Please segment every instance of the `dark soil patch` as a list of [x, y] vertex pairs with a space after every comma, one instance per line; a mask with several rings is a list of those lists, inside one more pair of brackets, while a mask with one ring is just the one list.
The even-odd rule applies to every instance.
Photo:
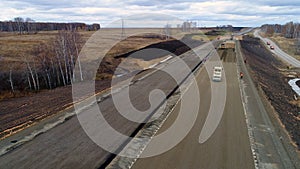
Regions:
[[[204, 43], [202, 41], [194, 40], [190, 36], [186, 35], [180, 40], [171, 40], [150, 45], [138, 50], [135, 50], [122, 55], [117, 56], [114, 58], [122, 58], [131, 57], [145, 60], [146, 61], [152, 60], [158, 58], [163, 57], [169, 54], [170, 53], [177, 56], [182, 54]], [[157, 49], [155, 50], [147, 50], [147, 52], [139, 52], [137, 51], [142, 51], [147, 49]], [[138, 53], [136, 54], [133, 53]]]
[[297, 86], [300, 87], [300, 81], [299, 79], [296, 83]]
[[224, 33], [224, 31], [222, 30], [211, 30], [213, 31], [206, 32], [205, 35], [212, 36], [217, 36], [225, 34]]
[[219, 49], [219, 51], [223, 51], [221, 53], [223, 54], [219, 55], [222, 57], [220, 59], [225, 62], [229, 62], [234, 63], [236, 62], [236, 54], [234, 50], [235, 49]]
[[264, 46], [259, 39], [244, 37], [246, 38], [241, 42], [242, 50], [249, 66], [251, 70], [251, 74], [256, 84], [262, 88], [268, 99], [278, 114], [280, 119], [289, 133], [292, 138], [300, 150], [300, 122], [297, 118], [299, 115], [300, 110], [298, 106], [290, 103], [292, 100], [295, 93], [291, 88], [288, 83], [290, 79], [284, 76], [279, 70], [287, 67], [285, 65], [274, 57]]
[[[53, 90], [45, 90], [32, 95], [18, 98], [13, 98], [4, 100], [0, 102], [0, 133], [6, 130], [17, 126], [24, 127], [51, 115], [52, 115], [68, 107], [72, 106], [73, 99], [72, 96], [72, 86], [63, 87], [57, 88]], [[99, 92], [109, 87], [110, 87], [110, 80], [104, 80], [100, 81], [96, 81], [96, 86], [97, 92]], [[17, 127], [15, 130], [21, 129]], [[25, 126], [19, 126], [25, 124]], [[0, 139], [2, 135], [0, 134]], [[81, 88], [84, 89], [84, 87]]]
[[[99, 67], [98, 71], [97, 76], [99, 80], [104, 79], [111, 79], [113, 76], [117, 67], [122, 61], [122, 59], [129, 57], [140, 59], [145, 60], [143, 61], [148, 61], [166, 56], [171, 54], [174, 56], [178, 56], [194, 48], [203, 44], [204, 42], [192, 39], [192, 36], [188, 35], [186, 35], [180, 40], [170, 40], [153, 44], [140, 49], [131, 51], [127, 53], [113, 57], [109, 56], [104, 57], [103, 61], [102, 62]], [[118, 48], [116, 45], [114, 48]]]

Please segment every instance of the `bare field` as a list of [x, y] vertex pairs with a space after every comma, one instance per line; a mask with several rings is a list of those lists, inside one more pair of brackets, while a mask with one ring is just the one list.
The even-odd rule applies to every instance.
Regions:
[[[23, 35], [18, 35], [14, 33], [0, 32], [0, 71], [8, 70], [10, 66], [18, 65], [23, 63], [25, 58], [30, 60], [35, 56], [32, 54], [32, 50], [39, 45], [43, 43], [51, 45], [53, 41], [58, 34], [58, 31], [46, 31], [44, 32], [38, 32], [37, 34]], [[101, 44], [101, 48], [111, 49], [108, 54], [116, 55], [116, 53], [120, 55], [126, 53], [130, 51], [139, 49], [151, 44], [160, 42], [165, 40], [163, 39], [153, 38], [149, 38], [141, 36], [143, 34], [155, 33], [156, 34], [163, 34], [163, 29], [125, 29], [125, 36], [132, 36], [124, 41], [122, 41], [121, 35], [122, 29], [101, 29]], [[83, 31], [79, 32], [82, 37], [82, 43], [84, 44], [92, 35], [97, 36], [94, 31]], [[181, 39], [186, 33], [179, 32], [175, 30], [172, 30], [172, 37], [176, 39]], [[112, 47], [113, 42], [118, 42], [118, 49]], [[89, 57], [89, 62], [92, 57]]]
[[[15, 67], [19, 68], [22, 63], [24, 62], [25, 58], [31, 61], [34, 56], [32, 50], [42, 43], [49, 44], [49, 45], [53, 43], [53, 41], [58, 34], [58, 31], [46, 31], [44, 32], [40, 32], [36, 34], [24, 35], [19, 35], [14, 33], [0, 32], [0, 71], [6, 71], [11, 67]], [[84, 41], [90, 37], [94, 32], [90, 31], [92, 32], [79, 32], [82, 36], [83, 41]]]

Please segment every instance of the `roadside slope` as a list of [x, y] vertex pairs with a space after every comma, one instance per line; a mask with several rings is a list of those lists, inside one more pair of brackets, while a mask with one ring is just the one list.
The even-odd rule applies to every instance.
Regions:
[[[275, 70], [274, 67], [278, 62], [272, 55], [267, 57], [272, 60], [264, 61], [263, 59], [252, 55], [261, 54], [262, 56], [266, 56], [265, 52], [261, 52], [262, 48], [254, 46], [250, 44], [243, 44], [242, 49], [243, 53], [241, 53], [241, 48], [239, 44], [237, 45], [239, 70], [245, 73], [245, 75], [241, 83], [246, 112], [249, 124], [249, 130], [253, 138], [251, 138], [251, 144], [255, 154], [257, 155], [257, 160], [259, 168], [297, 168], [299, 165], [299, 157], [295, 149], [291, 144], [289, 139], [280, 123], [277, 119], [277, 115], [273, 113], [274, 109], [267, 102], [271, 101], [272, 105], [276, 104], [275, 109], [280, 108], [285, 110], [278, 112], [281, 117], [285, 118], [284, 122], [291, 121], [287, 123], [290, 125], [295, 124], [292, 117], [287, 117], [287, 113], [285, 111], [291, 110], [291, 106], [286, 105], [286, 98], [280, 95], [285, 92], [279, 92], [278, 87], [283, 90], [284, 87], [282, 86], [281, 79], [276, 78], [279, 70]], [[269, 94], [273, 94], [272, 98], [268, 97], [268, 101], [262, 93], [262, 89]], [[250, 48], [254, 48], [252, 52], [246, 51]], [[247, 58], [247, 64], [246, 66], [243, 59]], [[269, 66], [264, 65], [260, 65], [265, 63]], [[255, 70], [253, 66], [258, 67]], [[274, 68], [274, 70], [268, 70]]]

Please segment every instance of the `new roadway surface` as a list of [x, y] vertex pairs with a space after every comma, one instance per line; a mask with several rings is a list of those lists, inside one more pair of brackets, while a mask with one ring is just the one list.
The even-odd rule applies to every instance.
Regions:
[[[239, 82], [238, 83], [239, 78], [237, 70], [237, 66], [234, 58], [228, 59], [230, 61], [223, 63], [226, 76], [227, 86], [227, 93], [225, 107], [223, 116], [214, 134], [205, 142], [201, 144], [199, 142], [199, 136], [206, 120], [211, 102], [211, 90], [210, 83], [217, 83], [211, 81], [208, 74], [213, 72], [207, 72], [206, 69], [202, 69], [196, 76], [200, 93], [200, 103], [196, 103], [191, 100], [191, 104], [200, 104], [200, 107], [196, 121], [194, 126], [187, 136], [176, 146], [171, 150], [157, 156], [138, 159], [136, 163], [133, 165], [133, 169], [185, 169], [226, 169], [254, 169], [254, 163], [248, 133], [240, 91]], [[179, 106], [176, 106], [174, 110], [161, 129], [158, 133], [160, 133], [170, 127], [176, 118], [179, 110]]]
[[[288, 139], [282, 139], [284, 132], [279, 133], [278, 130], [283, 130], [276, 120], [275, 123], [267, 112], [247, 70], [243, 61], [239, 43], [237, 45], [237, 62], [234, 62], [235, 58], [223, 63], [227, 81], [227, 98], [224, 113], [221, 121], [215, 132], [208, 141], [202, 144], [199, 143], [199, 135], [203, 128], [210, 104], [211, 95], [210, 84], [211, 82], [208, 77], [209, 72], [204, 69], [201, 70], [197, 76], [197, 80], [201, 98], [200, 101], [200, 108], [196, 122], [189, 134], [176, 146], [172, 149], [162, 154], [152, 157], [138, 159], [132, 168], [135, 169], [170, 169], [168, 168], [177, 169], [246, 169], [250, 168], [269, 169], [295, 169], [299, 168], [299, 156], [291, 150], [291, 146]], [[179, 106], [177, 106], [158, 133], [161, 133], [169, 128], [177, 117]], [[244, 78], [240, 80], [238, 75], [240, 71], [244, 72]], [[191, 104], [196, 104], [191, 100]]]

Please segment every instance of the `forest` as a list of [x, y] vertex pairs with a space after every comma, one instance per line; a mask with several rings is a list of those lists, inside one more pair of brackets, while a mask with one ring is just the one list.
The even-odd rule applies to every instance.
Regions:
[[48, 31], [63, 30], [67, 29], [72, 30], [81, 30], [92, 31], [96, 31], [100, 29], [100, 24], [96, 24], [96, 23], [89, 25], [90, 24], [80, 23], [61, 23], [41, 22], [35, 22], [33, 19], [29, 18], [23, 19], [25, 18], [20, 17], [16, 17], [11, 21], [0, 21], [0, 31], [5, 32], [15, 32], [19, 34], [32, 34], [36, 33], [40, 31]]

